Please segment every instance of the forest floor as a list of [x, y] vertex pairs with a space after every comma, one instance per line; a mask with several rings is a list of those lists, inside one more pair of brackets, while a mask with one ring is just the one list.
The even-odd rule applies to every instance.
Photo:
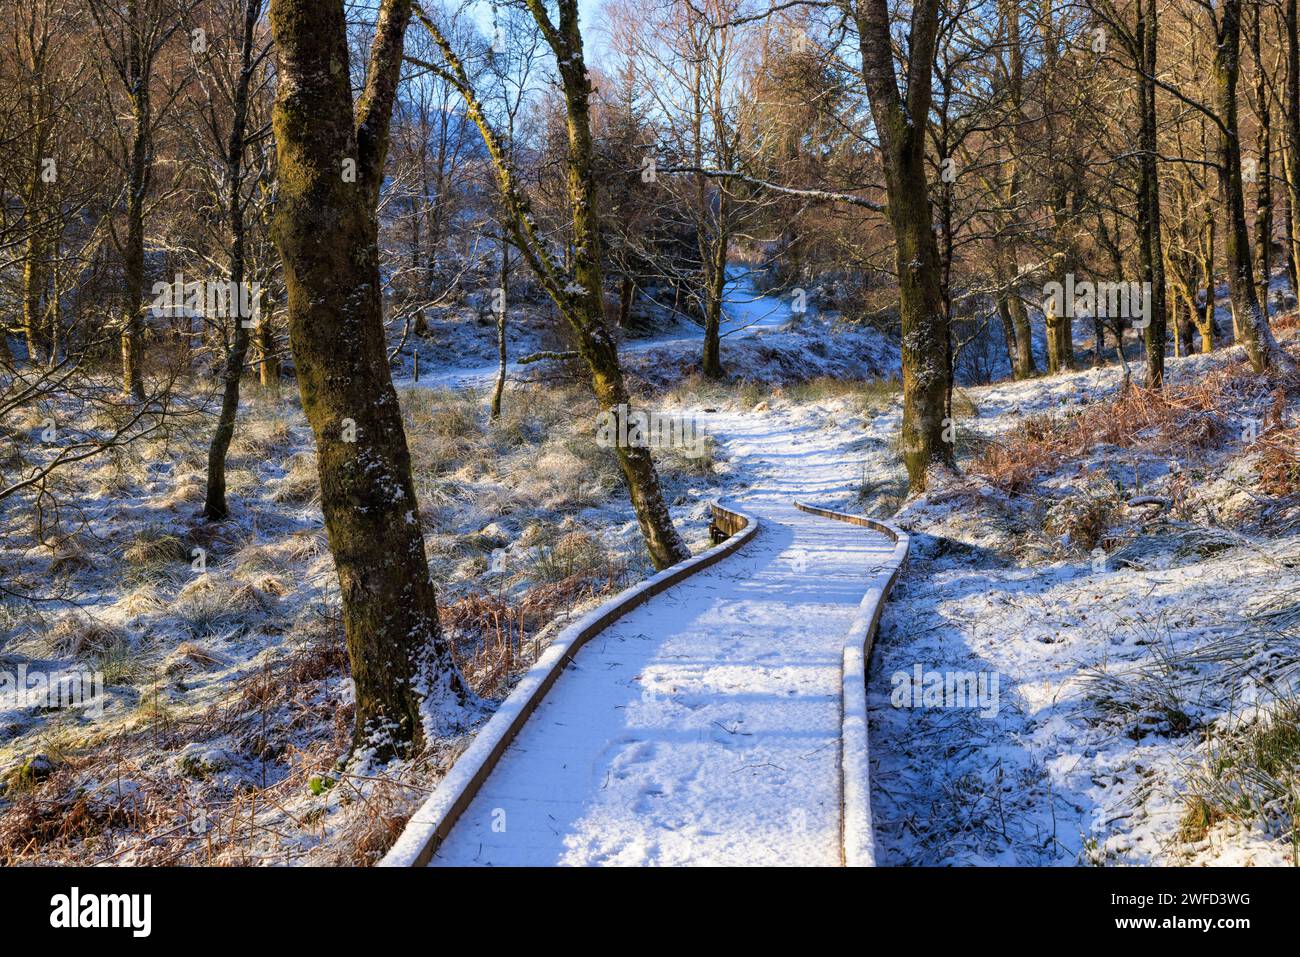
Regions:
[[[696, 551], [705, 545], [709, 500], [761, 487], [895, 519], [914, 533], [911, 563], [888, 605], [871, 670], [873, 798], [882, 863], [1293, 863], [1300, 749], [1294, 683], [1300, 656], [1300, 606], [1293, 601], [1300, 565], [1300, 484], [1293, 396], [1249, 373], [1238, 348], [1170, 362], [1168, 398], [1121, 392], [1118, 367], [959, 390], [954, 408], [962, 473], [909, 501], [894, 449], [901, 412], [897, 385], [878, 377], [896, 367], [897, 347], [871, 330], [834, 330], [822, 319], [779, 314], [723, 343], [732, 382], [718, 386], [691, 378], [691, 341], [669, 331], [629, 352], [633, 381], [663, 411], [696, 418], [714, 438], [699, 457], [668, 449], [658, 457], [674, 518]], [[369, 778], [333, 770], [350, 732], [351, 708], [333, 572], [321, 525], [310, 435], [295, 397], [249, 399], [229, 462], [234, 520], [214, 527], [199, 520], [207, 428], [185, 424], [121, 455], [68, 471], [51, 492], [69, 504], [57, 533], [38, 543], [32, 513], [5, 512], [0, 560], [5, 582], [58, 595], [57, 602], [0, 602], [0, 671], [97, 669], [106, 681], [104, 712], [45, 707], [14, 691], [0, 691], [0, 862], [363, 864], [378, 858], [466, 740], [439, 743], [424, 756]], [[429, 367], [419, 386], [399, 380], [432, 570], [460, 662], [479, 694], [498, 701], [562, 622], [650, 571], [610, 453], [590, 441], [595, 408], [570, 368], [552, 367], [511, 385], [502, 422], [488, 423], [480, 390], [491, 352], [443, 351], [472, 358]], [[899, 677], [976, 674], [997, 691], [996, 707], [898, 707]], [[786, 446], [779, 473], [754, 444], [760, 432]], [[836, 459], [834, 472], [800, 473], [807, 455]]]
[[[312, 438], [295, 393], [288, 388], [278, 397], [249, 390], [227, 466], [232, 520], [212, 525], [201, 518], [210, 416], [183, 416], [147, 440], [57, 473], [40, 510], [10, 507], [0, 517], [0, 581], [19, 595], [0, 598], [0, 677], [0, 755], [0, 863], [368, 863], [378, 858], [466, 740], [437, 742], [426, 754], [373, 775], [340, 774], [333, 764], [348, 742], [352, 706], [335, 577], [323, 530]], [[421, 383], [398, 379], [431, 571], [439, 584], [440, 614], [462, 667], [478, 695], [499, 701], [559, 627], [585, 609], [652, 572], [612, 452], [592, 441], [597, 409], [579, 375], [565, 363], [513, 375], [500, 421], [490, 422], [484, 400], [493, 367], [464, 365], [490, 355], [491, 326], [467, 315], [435, 325], [423, 354]], [[727, 347], [753, 370], [743, 393], [759, 395], [773, 382], [816, 375], [879, 375], [897, 363], [897, 348], [871, 329], [832, 337], [827, 322], [811, 315], [788, 327], [790, 311], [780, 305], [747, 312], [752, 297], [739, 297]], [[734, 479], [719, 446], [708, 440], [695, 449], [664, 448], [655, 458], [673, 518], [694, 551], [708, 546], [709, 503]], [[639, 390], [682, 378], [698, 350], [698, 330], [669, 325], [630, 345], [627, 362]], [[40, 456], [43, 423], [67, 421], [73, 410], [41, 406], [6, 435], [6, 455]], [[104, 693], [91, 708], [44, 694], [36, 680], [69, 687], [90, 674], [102, 677]], [[545, 311], [520, 310], [511, 350], [547, 347]], [[192, 408], [211, 396], [196, 383], [181, 399]], [[439, 369], [430, 354], [453, 357]]]

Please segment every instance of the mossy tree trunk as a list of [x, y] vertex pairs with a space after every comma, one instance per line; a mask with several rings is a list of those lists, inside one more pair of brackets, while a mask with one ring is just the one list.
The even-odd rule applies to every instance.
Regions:
[[470, 696], [440, 629], [434, 591], [425, 554], [407, 443], [385, 348], [377, 237], [377, 205], [388, 145], [388, 130], [411, 8], [410, 0], [382, 0], [364, 87], [354, 110], [350, 82], [347, 23], [342, 0], [270, 0], [270, 21], [276, 45], [279, 83], [273, 118], [278, 154], [279, 191], [272, 232], [284, 265], [290, 342], [304, 408], [317, 442], [323, 513], [342, 593], [343, 619], [355, 687], [356, 709], [353, 752], [382, 760], [418, 749], [428, 737], [461, 727]]
[[853, 11], [858, 31], [861, 69], [881, 147], [889, 217], [895, 240], [901, 316], [904, 401], [902, 444], [911, 493], [925, 490], [932, 467], [954, 465], [954, 451], [946, 418], [951, 379], [951, 347], [949, 321], [943, 298], [938, 245], [933, 227], [925, 159], [925, 141], [932, 89], [932, 70], [937, 34], [938, 0], [916, 0], [912, 8], [907, 89], [900, 92], [893, 62], [889, 15], [886, 0], [858, 0]]

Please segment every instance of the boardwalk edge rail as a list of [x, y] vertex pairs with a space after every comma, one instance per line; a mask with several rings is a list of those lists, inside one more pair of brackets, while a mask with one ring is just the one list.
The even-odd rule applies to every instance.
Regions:
[[795, 501], [794, 506], [803, 512], [857, 525], [883, 533], [894, 542], [893, 554], [875, 572], [843, 644], [842, 663], [840, 758], [841, 780], [841, 862], [847, 866], [875, 866], [875, 846], [871, 813], [867, 713], [866, 672], [884, 604], [907, 559], [909, 546], [909, 535], [891, 524], [861, 516], [844, 513]]
[[452, 766], [425, 803], [418, 810], [378, 866], [385, 867], [425, 866], [491, 773], [506, 750], [562, 672], [585, 643], [616, 620], [658, 594], [736, 551], [754, 536], [759, 526], [756, 518], [714, 502], [712, 531], [730, 536], [699, 555], [676, 564], [623, 591], [564, 629], [546, 648]]

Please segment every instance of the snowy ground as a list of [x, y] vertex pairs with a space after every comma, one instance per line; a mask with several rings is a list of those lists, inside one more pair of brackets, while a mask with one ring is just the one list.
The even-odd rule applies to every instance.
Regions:
[[[1243, 439], [1243, 424], [1276, 418], [1278, 398], [1262, 385], [1226, 392], [1219, 408], [1187, 417], [1187, 444], [1153, 433], [1063, 456], [1012, 492], [979, 478], [979, 452], [1020, 434], [1043, 414], [1065, 424], [1116, 397], [1121, 372], [1111, 368], [959, 391], [957, 445], [967, 475], [909, 502], [894, 447], [901, 414], [896, 385], [869, 381], [896, 368], [897, 347], [880, 336], [738, 293], [722, 355], [735, 381], [719, 387], [688, 377], [699, 347], [698, 330], [666, 331], [625, 351], [634, 378], [656, 409], [696, 417], [716, 438], [703, 460], [660, 454], [675, 521], [701, 547], [709, 499], [721, 494], [770, 510], [795, 497], [897, 519], [914, 531], [912, 561], [888, 605], [871, 668], [873, 799], [881, 863], [1292, 863], [1296, 747], [1259, 732], [1295, 701], [1300, 510], [1294, 497], [1261, 488], [1258, 447]], [[37, 547], [22, 513], [8, 512], [0, 560], [10, 581], [59, 584], [65, 599], [36, 606], [0, 602], [0, 672], [25, 662], [50, 668], [93, 665], [108, 675], [108, 711], [97, 721], [7, 697], [0, 701], [0, 854], [18, 861], [333, 863], [375, 860], [459, 745], [454, 741], [381, 783], [330, 776], [351, 720], [331, 569], [320, 526], [309, 434], [294, 401], [251, 401], [232, 452], [231, 488], [238, 520], [211, 532], [193, 517], [201, 497], [203, 428], [179, 430], [117, 460], [91, 463], [57, 491], [82, 504], [72, 533]], [[486, 427], [479, 395], [430, 391], [428, 385], [482, 383], [494, 370], [450, 363], [403, 389], [428, 547], [451, 629], [476, 684], [498, 698], [560, 621], [647, 571], [610, 456], [597, 454], [584, 423], [581, 388], [515, 384], [501, 426]], [[897, 677], [922, 671], [997, 679], [996, 714], [988, 707], [896, 707]], [[639, 801], [669, 822], [658, 784], [702, 806], [715, 788], [690, 785], [661, 744], [613, 790], [623, 815]], [[741, 734], [710, 678], [683, 696], [723, 725], [691, 739], [701, 783], [734, 768]], [[615, 848], [575, 817], [573, 858], [687, 859], [679, 834]], [[726, 659], [775, 637], [764, 627], [690, 631], [711, 675], [726, 677]], [[650, 669], [627, 666], [630, 694], [639, 675], [686, 687], [677, 634], [651, 630]], [[1239, 349], [1169, 362], [1175, 388], [1239, 360]], [[762, 583], [793, 545], [779, 513], [772, 533], [749, 558]], [[820, 786], [807, 784], [810, 834], [825, 831]], [[711, 607], [719, 614], [746, 609], [738, 577]], [[795, 764], [744, 772], [794, 781]], [[826, 553], [826, 570], [847, 573], [852, 555]], [[824, 524], [853, 550], [862, 530]], [[1136, 494], [1168, 499], [1173, 507], [1125, 505]], [[190, 567], [193, 546], [209, 550], [206, 575]], [[1297, 410], [1285, 399], [1280, 428], [1289, 428]], [[676, 718], [697, 732], [684, 702]], [[754, 745], [784, 746], [776, 733]]]
[[[902, 414], [895, 394], [834, 384], [781, 391], [751, 407], [727, 397], [736, 410], [714, 421], [721, 444], [736, 463], [764, 461], [743, 479], [777, 495], [807, 497], [833, 507], [888, 515], [913, 532], [912, 560], [886, 608], [870, 676], [873, 805], [882, 864], [1294, 864], [1297, 807], [1296, 682], [1300, 672], [1300, 511], [1295, 500], [1261, 490], [1259, 429], [1288, 429], [1298, 410], [1244, 366], [1240, 348], [1167, 361], [1172, 392], [1225, 370], [1239, 379], [1210, 410], [1178, 418], [1172, 441], [1157, 428], [1141, 431], [1125, 446], [1098, 444], [1048, 465], [1030, 486], [1010, 494], [979, 477], [978, 452], [992, 442], [1016, 443], [1027, 424], [1046, 416], [1061, 423], [1117, 399], [1122, 370], [1105, 368], [960, 391], [955, 406], [959, 458], [971, 473], [903, 503], [904, 477], [893, 449]], [[918, 692], [936, 677], [976, 693], [927, 699]], [[1097, 543], [1083, 540], [1089, 524], [1074, 519], [1096, 506]], [[762, 456], [746, 455], [757, 422], [767, 444]], [[832, 470], [808, 470], [809, 451], [837, 463]], [[1141, 496], [1168, 500], [1172, 505], [1125, 505]]]
[[[755, 291], [749, 278], [737, 272], [725, 291], [724, 310], [720, 333], [723, 361], [731, 378], [772, 384], [801, 381], [821, 376], [863, 379], [894, 375], [900, 363], [897, 345], [873, 329], [847, 326], [806, 306], [797, 313], [792, 298], [763, 296]], [[666, 323], [647, 336], [625, 340], [619, 348], [623, 366], [640, 393], [676, 383], [698, 365], [702, 343], [702, 328], [680, 320]], [[500, 365], [495, 361], [467, 364], [462, 356], [484, 354], [487, 332], [464, 322], [446, 335], [444, 347], [435, 352], [451, 361], [422, 360], [421, 386], [486, 389], [494, 382]], [[509, 381], [533, 381], [550, 373], [550, 365], [521, 366], [513, 360], [543, 347], [543, 340], [524, 326], [508, 350], [507, 376]], [[415, 386], [409, 368], [395, 380], [400, 389]], [[523, 310], [525, 314], [537, 324], [533, 311]], [[506, 326], [512, 330], [523, 323]]]
[[[1253, 448], [1241, 440], [1242, 422], [1266, 420], [1275, 397], [1263, 387], [1220, 410], [1224, 435], [1191, 455], [1146, 446], [1093, 448], [1082, 458], [1054, 463], [1032, 487], [1012, 496], [975, 477], [953, 481], [905, 505], [895, 521], [913, 532], [911, 562], [887, 605], [870, 675], [872, 787], [881, 864], [1292, 864], [1296, 854], [1293, 828], [1296, 752], [1281, 748], [1281, 768], [1257, 769], [1245, 758], [1274, 713], [1293, 724], [1300, 637], [1297, 633], [1300, 548], [1293, 502], [1275, 502], [1257, 489]], [[831, 506], [871, 509], [883, 493], [888, 511], [902, 475], [889, 449], [899, 424], [897, 405], [863, 413], [858, 397], [807, 403], [775, 402], [766, 419], [774, 433], [818, 435], [857, 465], [849, 480], [823, 490]], [[1116, 396], [1121, 372], [1105, 369], [966, 390], [959, 405], [958, 448], [1009, 435], [1028, 418], [1052, 413], [1063, 419]], [[1079, 501], [1104, 500], [1110, 507], [1099, 554], [1071, 539], [1062, 515]], [[905, 696], [919, 669], [923, 687], [935, 676], [991, 691], [979, 701]], [[1239, 349], [1169, 362], [1172, 388], [1241, 359]], [[1176, 516], [1158, 507], [1123, 505], [1136, 494], [1171, 498]], [[1195, 820], [1201, 794], [1210, 796], [1208, 820]], [[801, 482], [795, 455], [786, 484], [794, 492]]]

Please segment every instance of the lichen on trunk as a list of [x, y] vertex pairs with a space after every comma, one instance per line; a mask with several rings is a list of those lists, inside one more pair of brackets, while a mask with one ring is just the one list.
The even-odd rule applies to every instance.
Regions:
[[379, 761], [413, 752], [429, 739], [463, 727], [472, 698], [439, 627], [434, 589], [426, 559], [406, 437], [388, 363], [383, 330], [376, 208], [404, 36], [411, 9], [410, 0], [386, 0], [381, 4], [365, 87], [354, 114], [349, 78], [347, 30], [342, 1], [272, 0], [270, 10], [280, 81], [274, 112], [280, 186], [272, 233], [284, 264], [290, 340], [303, 406], [317, 442], [323, 515], [339, 579], [356, 704], [353, 754]]

